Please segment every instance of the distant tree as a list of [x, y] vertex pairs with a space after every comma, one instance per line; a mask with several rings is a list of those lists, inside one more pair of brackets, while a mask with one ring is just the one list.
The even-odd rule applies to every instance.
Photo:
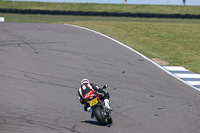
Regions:
[[185, 5], [186, 1], [187, 0], [183, 0], [183, 4]]

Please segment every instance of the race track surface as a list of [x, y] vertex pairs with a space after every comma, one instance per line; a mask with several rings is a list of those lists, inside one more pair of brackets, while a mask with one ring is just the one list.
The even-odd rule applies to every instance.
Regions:
[[[7, 23], [0, 23], [0, 133], [68, 133], [72, 132], [77, 133], [171, 133], [200, 133], [200, 92], [184, 84], [137, 54], [109, 39], [89, 31], [68, 25], [46, 24], [16, 23]], [[82, 78], [88, 78], [93, 82], [100, 86], [107, 84], [109, 85], [108, 90], [111, 96], [110, 101], [113, 109], [112, 116], [115, 123], [110, 127], [100, 126], [96, 121], [90, 118], [90, 114], [84, 111], [77, 97], [77, 91], [80, 86], [80, 82]]]

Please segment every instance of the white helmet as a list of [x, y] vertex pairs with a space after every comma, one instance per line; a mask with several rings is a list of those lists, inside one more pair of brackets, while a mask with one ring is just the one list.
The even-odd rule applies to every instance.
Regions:
[[87, 79], [82, 79], [81, 81], [81, 85], [85, 83], [89, 83], [91, 82]]

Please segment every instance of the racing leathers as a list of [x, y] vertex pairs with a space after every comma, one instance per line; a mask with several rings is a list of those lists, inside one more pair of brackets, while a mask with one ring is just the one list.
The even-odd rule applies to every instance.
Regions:
[[78, 97], [80, 101], [81, 104], [84, 104], [84, 109], [85, 111], [89, 111], [90, 113], [89, 109], [90, 111], [90, 107], [89, 107], [87, 102], [86, 100], [88, 97], [89, 96], [94, 93], [97, 93], [98, 94], [100, 99], [104, 100], [105, 106], [106, 108], [111, 110], [111, 108], [109, 104], [109, 100], [110, 96], [108, 92], [103, 90], [104, 89], [100, 88], [96, 85], [92, 83], [83, 83], [79, 89], [78, 92]]

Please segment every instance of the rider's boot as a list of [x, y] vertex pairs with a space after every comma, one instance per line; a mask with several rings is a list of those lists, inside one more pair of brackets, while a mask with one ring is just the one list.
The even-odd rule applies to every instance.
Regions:
[[112, 109], [109, 104], [109, 100], [108, 99], [104, 99], [105, 107], [106, 108], [109, 110], [113, 110]]
[[91, 113], [91, 118], [94, 118], [94, 114], [91, 107], [89, 107], [88, 106], [87, 111]]

